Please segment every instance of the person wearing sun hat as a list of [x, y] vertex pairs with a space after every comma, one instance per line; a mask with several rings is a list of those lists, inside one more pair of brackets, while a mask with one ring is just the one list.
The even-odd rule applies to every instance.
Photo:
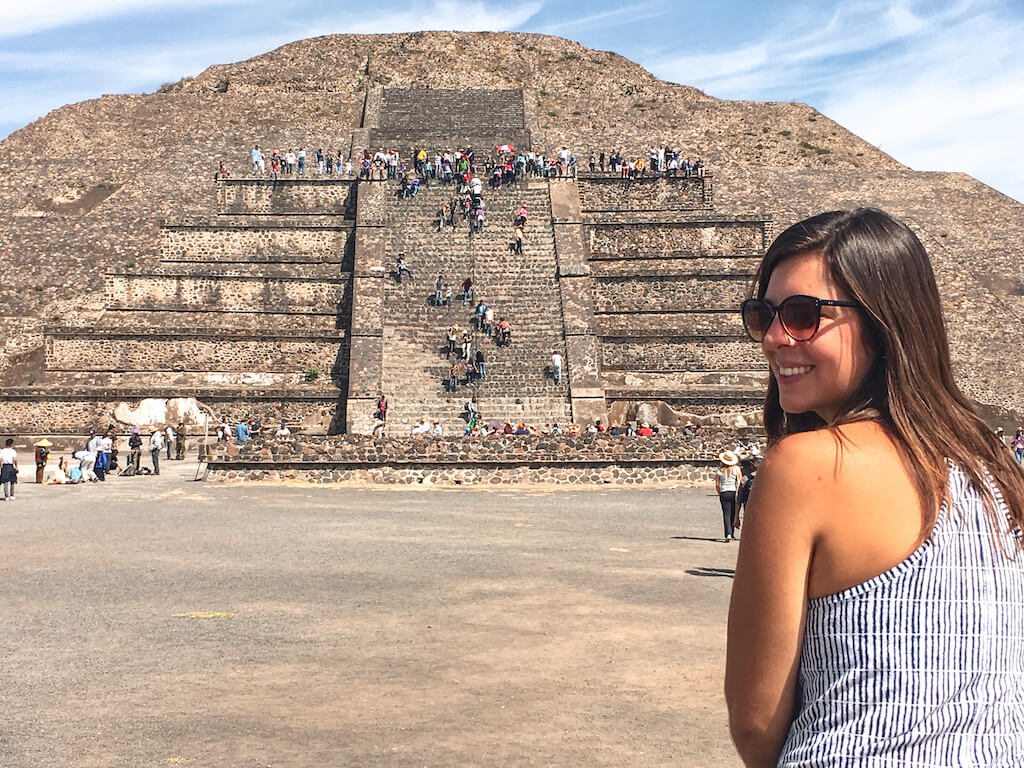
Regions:
[[36, 484], [43, 484], [46, 464], [50, 452], [49, 450], [52, 446], [52, 442], [45, 438], [34, 443], [35, 451], [36, 476]]
[[738, 465], [740, 460], [736, 453], [730, 450], [726, 450], [719, 455], [720, 465], [715, 477], [716, 492], [718, 493], [723, 517], [725, 541], [729, 542], [735, 540], [734, 522], [736, 506], [736, 495], [743, 477]]

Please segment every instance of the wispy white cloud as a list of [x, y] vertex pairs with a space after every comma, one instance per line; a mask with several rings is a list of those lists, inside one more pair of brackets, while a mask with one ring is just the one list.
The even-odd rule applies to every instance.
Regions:
[[783, 25], [744, 45], [714, 53], [655, 56], [646, 64], [661, 77], [699, 87], [712, 95], [728, 98], [806, 101], [904, 163], [922, 170], [963, 170], [1019, 200], [1024, 200], [1024, 165], [1007, 160], [1016, 157], [1020, 126], [1024, 121], [1024, 58], [1015, 53], [1024, 37], [1024, 19], [996, 2], [962, 0], [942, 6], [928, 14], [917, 12], [907, 1], [874, 2], [846, 5], [825, 19], [786, 20]]
[[610, 26], [621, 26], [626, 28], [635, 23], [664, 15], [667, 11], [660, 3], [650, 2], [642, 2], [581, 16], [574, 14], [567, 19], [542, 25], [531, 29], [532, 32], [555, 35], [563, 35], [569, 32], [585, 30], [589, 32]]
[[333, 31], [362, 34], [405, 32], [423, 30], [494, 31], [502, 31], [514, 29], [524, 24], [542, 8], [542, 2], [508, 3], [478, 2], [457, 2], [453, 0], [434, 0], [427, 3], [412, 3], [399, 10], [392, 9], [375, 11], [371, 8], [364, 9], [353, 19], [351, 13], [337, 14], [338, 18], [321, 20], [317, 25], [321, 28], [333, 26]]
[[52, 29], [113, 17], [121, 14], [170, 9], [183, 10], [206, 7], [212, 5], [239, 2], [244, 0], [34, 0], [30, 2], [19, 2], [15, 0], [1, 0], [0, 7], [3, 23], [0, 27], [0, 38], [11, 38]]

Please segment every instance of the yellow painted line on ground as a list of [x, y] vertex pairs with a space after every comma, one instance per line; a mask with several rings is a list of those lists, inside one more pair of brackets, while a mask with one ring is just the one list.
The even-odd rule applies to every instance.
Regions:
[[178, 618], [201, 619], [233, 619], [237, 617], [237, 614], [232, 612], [211, 612], [191, 612], [174, 614], [174, 617]]

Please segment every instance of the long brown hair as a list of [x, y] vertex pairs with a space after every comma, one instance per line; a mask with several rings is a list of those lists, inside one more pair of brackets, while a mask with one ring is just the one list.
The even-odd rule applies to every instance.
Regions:
[[759, 268], [753, 294], [763, 299], [774, 268], [785, 259], [802, 254], [821, 254], [834, 285], [860, 304], [868, 343], [875, 353], [874, 364], [857, 390], [828, 424], [815, 413], [788, 414], [780, 407], [778, 383], [771, 373], [764, 409], [764, 422], [770, 443], [792, 433], [870, 420], [880, 422], [903, 456], [922, 501], [924, 513], [922, 532], [926, 536], [932, 529], [940, 504], [948, 500], [948, 460], [961, 467], [981, 496], [1000, 529], [1008, 527], [996, 497], [998, 493], [1006, 503], [1013, 525], [1024, 528], [1024, 474], [1006, 447], [975, 412], [954, 381], [938, 289], [927, 253], [918, 238], [906, 225], [879, 209], [862, 208], [820, 214], [788, 227], [770, 246]]

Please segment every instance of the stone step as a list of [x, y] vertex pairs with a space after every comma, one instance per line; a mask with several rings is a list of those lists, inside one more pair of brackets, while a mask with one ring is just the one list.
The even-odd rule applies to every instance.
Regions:
[[271, 311], [256, 307], [251, 310], [203, 308], [175, 305], [157, 309], [110, 306], [104, 309], [98, 324], [105, 327], [132, 330], [147, 328], [187, 330], [192, 329], [215, 330], [255, 329], [270, 333], [280, 330], [301, 330], [333, 334], [343, 327], [344, 320], [334, 312], [293, 311], [289, 312]]

